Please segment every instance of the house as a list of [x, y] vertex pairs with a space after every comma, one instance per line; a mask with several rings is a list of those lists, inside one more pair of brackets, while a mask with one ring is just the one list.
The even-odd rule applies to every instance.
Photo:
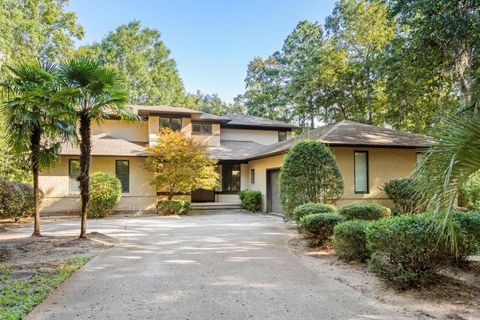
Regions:
[[[216, 190], [195, 190], [189, 195], [177, 195], [195, 202], [214, 202], [236, 204], [240, 202], [238, 192], [246, 188], [262, 191], [264, 211], [281, 212], [278, 196], [279, 171], [286, 153], [296, 142], [306, 138], [317, 140], [328, 145], [335, 156], [345, 183], [344, 195], [338, 201], [338, 205], [359, 201], [372, 201], [391, 206], [390, 201], [382, 189], [383, 184], [389, 180], [408, 176], [415, 167], [417, 159], [423, 150], [434, 142], [429, 137], [348, 121], [342, 121], [309, 131], [305, 134], [292, 137], [292, 130], [297, 127], [287, 123], [245, 115], [233, 115], [217, 116], [185, 108], [161, 105], [157, 106], [131, 106], [132, 111], [142, 117], [144, 121], [128, 122], [112, 117], [92, 127], [92, 153], [91, 172], [102, 171], [117, 176], [122, 184], [122, 198], [116, 210], [121, 211], [140, 211], [153, 209], [157, 198], [163, 196], [151, 183], [152, 174], [146, 168], [146, 146], [156, 143], [160, 127], [168, 127], [204, 143], [210, 156], [218, 161], [218, 170], [221, 178]], [[45, 194], [41, 212], [75, 212], [80, 210], [79, 185], [76, 179], [79, 173], [79, 148], [75, 145], [66, 144], [61, 147], [60, 160], [52, 169], [41, 173], [40, 187]]]

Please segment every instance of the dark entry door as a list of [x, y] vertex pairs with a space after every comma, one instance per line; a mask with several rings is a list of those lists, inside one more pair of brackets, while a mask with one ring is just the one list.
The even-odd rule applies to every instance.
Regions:
[[267, 211], [282, 214], [283, 212], [281, 208], [279, 194], [279, 175], [280, 169], [273, 169], [271, 170], [267, 170]]
[[198, 189], [194, 191], [193, 191], [191, 195], [191, 201], [194, 202], [215, 202], [215, 190]]

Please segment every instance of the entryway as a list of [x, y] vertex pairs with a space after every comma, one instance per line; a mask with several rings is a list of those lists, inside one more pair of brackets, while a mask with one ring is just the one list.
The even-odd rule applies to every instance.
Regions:
[[280, 169], [268, 169], [267, 172], [267, 212], [272, 212], [274, 213], [283, 214], [280, 203], [279, 192], [279, 179]]

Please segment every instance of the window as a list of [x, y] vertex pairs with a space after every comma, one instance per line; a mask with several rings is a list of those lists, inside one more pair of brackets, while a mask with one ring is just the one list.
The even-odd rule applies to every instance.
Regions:
[[284, 141], [287, 139], [287, 132], [285, 131], [278, 131], [278, 140], [279, 142]]
[[251, 169], [250, 175], [251, 181], [251, 183], [255, 183], [255, 169]]
[[116, 160], [115, 174], [118, 179], [120, 180], [122, 187], [122, 193], [128, 193], [129, 191], [129, 161], [127, 160]]
[[192, 123], [192, 133], [195, 134], [202, 134], [207, 135], [212, 134], [212, 124], [208, 123]]
[[236, 192], [240, 191], [240, 165], [235, 165], [223, 164], [222, 167], [222, 191], [225, 192]]
[[174, 131], [180, 131], [182, 127], [182, 122], [181, 118], [171, 118], [161, 117], [160, 120], [160, 128], [169, 128]]
[[354, 183], [355, 193], [369, 193], [368, 186], [368, 151], [354, 151]]
[[70, 159], [69, 162], [69, 191], [72, 193], [79, 193], [80, 191], [80, 185], [78, 180], [76, 179], [79, 177], [80, 173], [80, 160]]

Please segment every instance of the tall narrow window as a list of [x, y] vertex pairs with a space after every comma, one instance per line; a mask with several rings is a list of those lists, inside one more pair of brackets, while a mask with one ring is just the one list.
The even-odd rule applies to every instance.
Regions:
[[368, 182], [368, 151], [354, 151], [354, 183], [355, 193], [369, 193]]
[[69, 162], [69, 191], [72, 193], [77, 193], [80, 191], [79, 182], [77, 179], [79, 177], [80, 173], [80, 160], [70, 159]]
[[250, 179], [251, 177], [251, 183], [255, 183], [255, 169], [251, 169], [251, 174]]
[[122, 193], [128, 193], [129, 191], [129, 161], [127, 160], [116, 160], [116, 166], [115, 171], [116, 177], [120, 180], [122, 187]]
[[284, 141], [287, 139], [287, 132], [285, 131], [278, 131], [278, 140], [279, 142]]
[[227, 192], [236, 192], [240, 191], [240, 165], [236, 165], [224, 164], [222, 166], [222, 191]]

